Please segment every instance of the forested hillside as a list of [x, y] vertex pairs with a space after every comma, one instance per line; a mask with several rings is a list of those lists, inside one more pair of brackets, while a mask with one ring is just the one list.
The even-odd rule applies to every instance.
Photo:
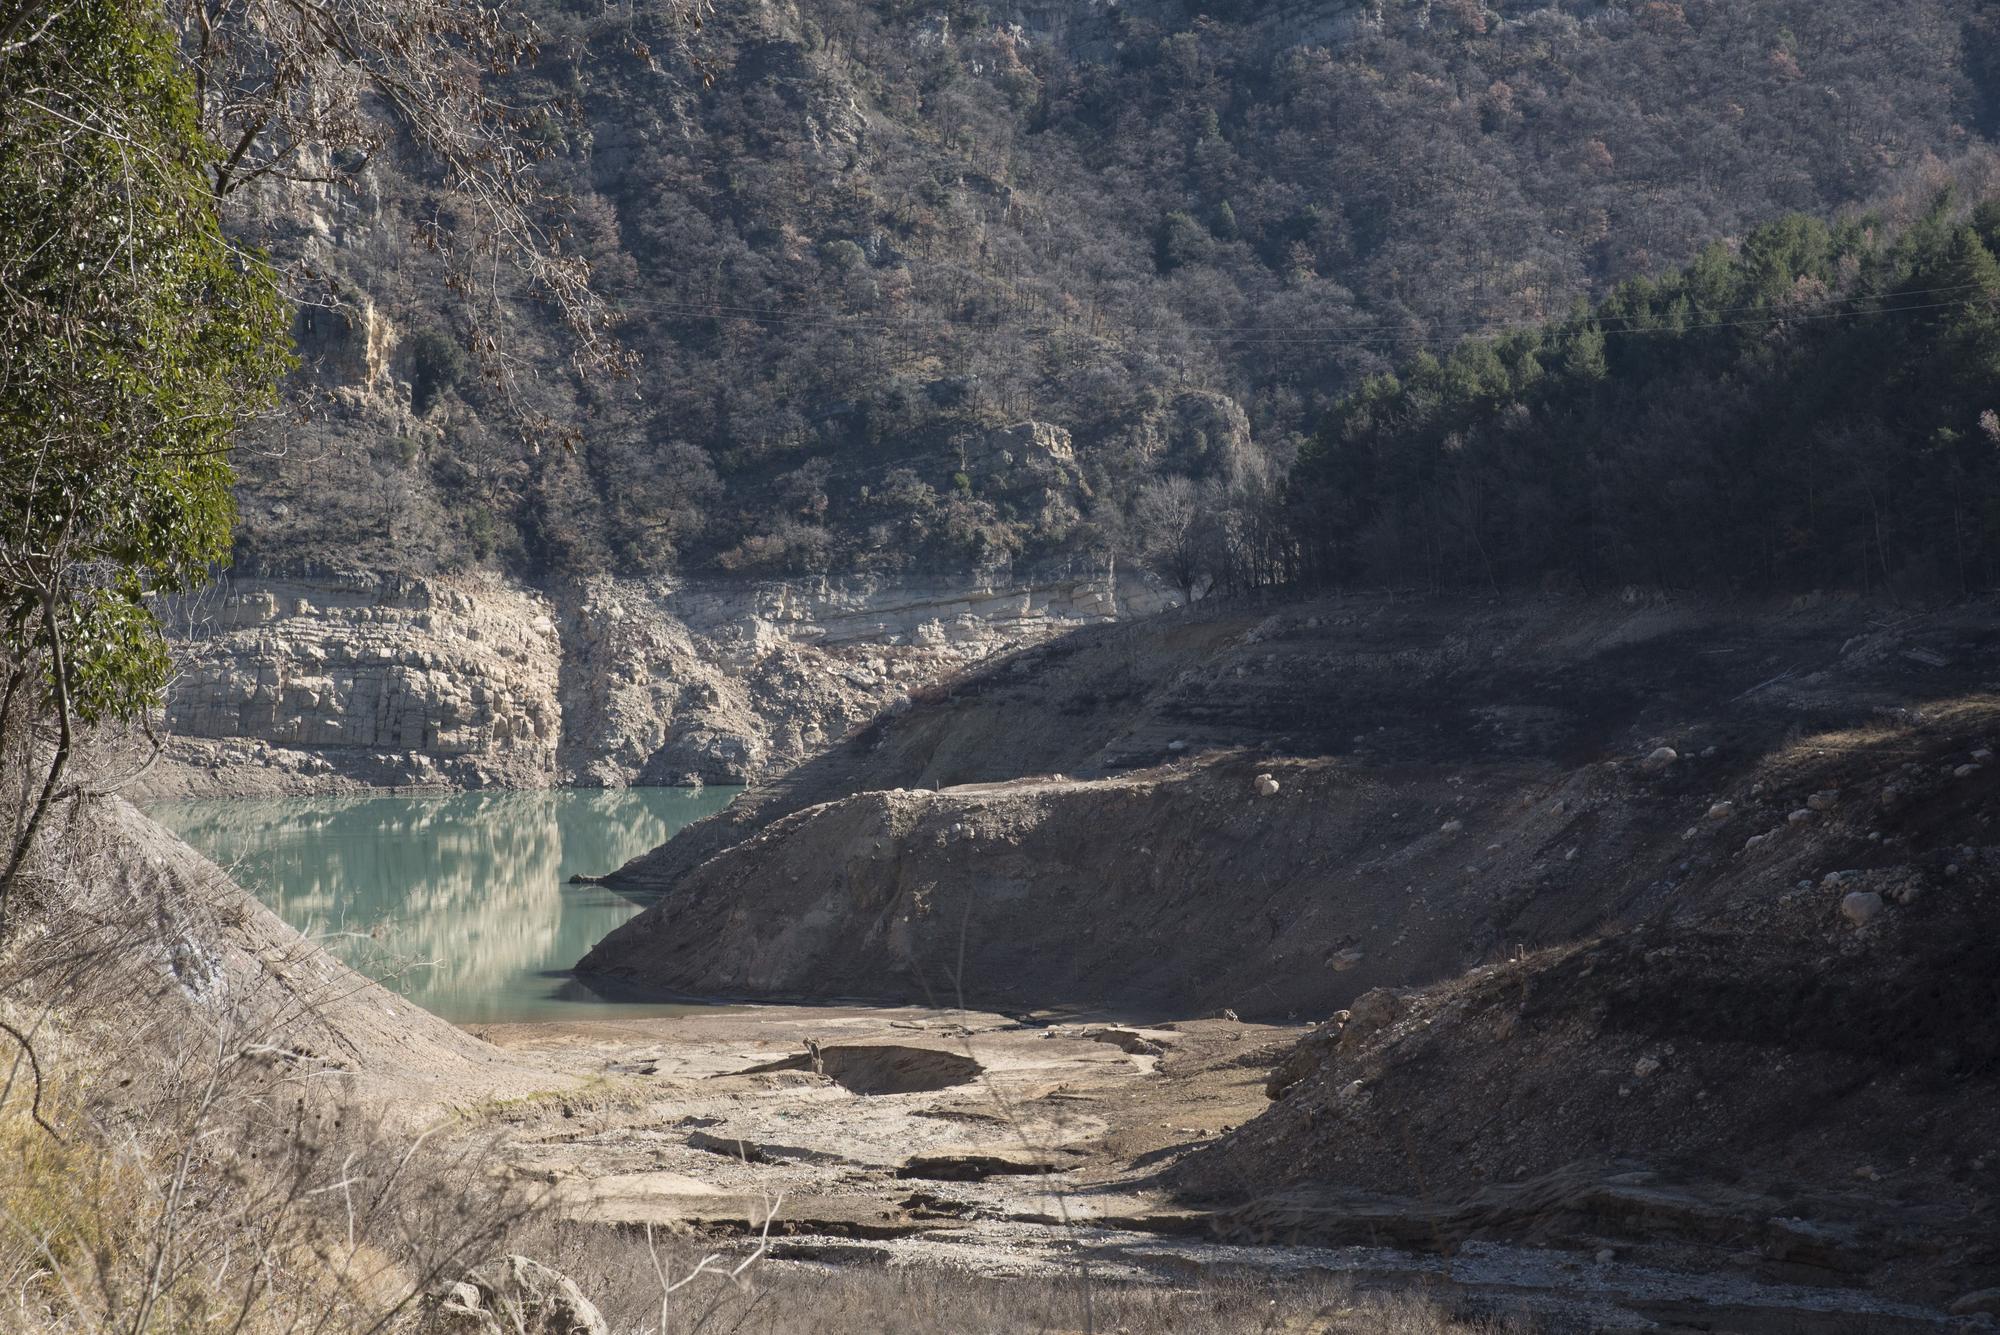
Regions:
[[1947, 191], [1924, 217], [1900, 232], [1863, 218], [1835, 227], [1798, 215], [1754, 230], [1737, 251], [1715, 245], [1679, 274], [1624, 283], [1603, 304], [1560, 323], [1463, 345], [1442, 360], [1421, 354], [1398, 375], [1375, 377], [1329, 412], [1290, 480], [1292, 520], [1307, 570], [1318, 578], [1518, 587], [1538, 580], [1596, 589], [1623, 583], [1722, 590], [1915, 589], [1958, 594], [1992, 588], [2000, 578], [2000, 196], [1968, 208]]
[[[1423, 348], [1445, 351], [1463, 334], [1560, 318], [1576, 304], [1796, 209], [1826, 216], [1870, 200], [1917, 212], [1947, 175], [1976, 176], [2000, 109], [1991, 0], [1477, 4], [1477, 0], [1289, 0], [1195, 9], [1169, 0], [1083, 5], [830, 0], [804, 7], [727, 0], [696, 30], [660, 7], [529, 0], [542, 32], [540, 63], [511, 92], [552, 152], [543, 169], [574, 192], [573, 238], [617, 308], [635, 375], [587, 385], [531, 368], [563, 365], [558, 322], [526, 296], [492, 305], [445, 291], [421, 238], [436, 201], [390, 145], [365, 168], [359, 197], [297, 186], [264, 219], [266, 239], [327, 272], [340, 305], [300, 317], [315, 415], [244, 452], [242, 558], [417, 568], [495, 564], [532, 577], [706, 569], [764, 573], [957, 567], [1094, 549], [1120, 541], [1145, 482], [1184, 477], [1211, 514], [1270, 515], [1284, 474], [1330, 404]], [[1316, 569], [1471, 568], [1496, 581], [1554, 564], [1592, 577], [1648, 575], [1600, 537], [1583, 563], [1508, 546], [1480, 555], [1484, 524], [1415, 524], [1394, 502], [1326, 522]], [[518, 431], [475, 350], [512, 377], [511, 397], [580, 428], [574, 447]], [[1917, 559], [1889, 545], [1872, 558], [1847, 553], [1844, 580]]]

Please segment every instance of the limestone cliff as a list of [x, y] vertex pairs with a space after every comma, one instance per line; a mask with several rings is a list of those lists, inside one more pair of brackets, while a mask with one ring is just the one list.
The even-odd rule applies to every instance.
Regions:
[[677, 583], [600, 578], [544, 593], [488, 575], [424, 578], [317, 570], [231, 579], [202, 599], [169, 609], [185, 666], [167, 698], [165, 762], [147, 776], [154, 793], [310, 791], [369, 786], [519, 787], [753, 781], [787, 769], [868, 719], [981, 660], [1075, 627], [1165, 606], [1168, 598], [1148, 582], [1104, 568], [1011, 579]]

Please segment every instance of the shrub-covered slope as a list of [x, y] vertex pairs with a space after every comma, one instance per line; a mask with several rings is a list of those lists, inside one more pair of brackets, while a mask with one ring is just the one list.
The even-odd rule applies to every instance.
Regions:
[[[1495, 323], [1550, 318], [1609, 282], [1657, 270], [1784, 212], [1927, 195], [1942, 160], [1977, 155], [1994, 120], [1987, 0], [1574, 3], [1294, 0], [1198, 12], [1174, 0], [1097, 7], [839, 0], [807, 7], [725, 3], [697, 33], [656, 4], [605, 9], [530, 0], [545, 35], [540, 66], [513, 89], [553, 151], [545, 169], [576, 194], [572, 236], [621, 310], [638, 374], [623, 383], [523, 382], [525, 398], [584, 433], [575, 452], [515, 434], [465, 349], [488, 337], [519, 365], [562, 362], [554, 321], [524, 294], [452, 294], [415, 237], [435, 204], [422, 176], [381, 154], [357, 199], [298, 188], [264, 220], [274, 241], [331, 273], [343, 304], [300, 317], [322, 411], [245, 457], [243, 558], [433, 568], [497, 561], [533, 576], [700, 567], [760, 572], [954, 565], [1065, 551], [1103, 541], [1143, 478], [1176, 473], [1258, 497], [1332, 398], [1413, 351]], [[1030, 419], [1064, 431], [1001, 438], [994, 429]]]

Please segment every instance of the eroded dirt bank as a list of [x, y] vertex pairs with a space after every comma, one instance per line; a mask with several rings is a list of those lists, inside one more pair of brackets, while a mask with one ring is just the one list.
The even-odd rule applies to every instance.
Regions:
[[2000, 618], [1978, 605], [1911, 615], [1855, 604], [1790, 608], [1358, 605], [1328, 601], [1253, 612], [1219, 608], [1071, 636], [964, 682], [688, 831], [611, 879], [662, 897], [584, 961], [598, 976], [690, 991], [784, 997], [820, 988], [885, 999], [965, 998], [974, 1006], [1123, 1005], [1156, 1018], [1233, 1008], [1249, 1019], [1328, 1021], [1281, 1062], [1271, 1110], [1173, 1164], [1162, 1184], [1232, 1237], [1335, 1247], [1385, 1241], [1444, 1250], [1546, 1241], [1675, 1270], [1977, 1309], [1996, 1269], [2000, 1068], [1996, 1055], [2000, 850], [1994, 839]]
[[[1853, 814], [1806, 809], [1814, 788], [1772, 769], [1801, 737], [1926, 736], [1969, 753], [1982, 746], [1981, 683], [2000, 633], [1985, 615], [1936, 616], [1884, 631], [1865, 608], [1764, 616], [1691, 609], [1360, 607], [1328, 603], [1166, 618], [1067, 638], [984, 673], [747, 797], [614, 874], [610, 883], [665, 896], [590, 954], [586, 971], [700, 994], [844, 992], [914, 1001], [962, 993], [975, 1003], [1231, 1006], [1248, 1015], [1323, 1017], [1373, 986], [1427, 983], [1511, 954], [1666, 915], [1726, 917], [1745, 888], [1743, 842], [1774, 831], [1763, 862]], [[1916, 852], [1879, 823], [1855, 831], [1890, 841], [1877, 857]]]

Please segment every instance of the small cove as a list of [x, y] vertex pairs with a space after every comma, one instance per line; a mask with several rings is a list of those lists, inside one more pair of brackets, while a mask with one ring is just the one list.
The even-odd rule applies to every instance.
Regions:
[[602, 998], [568, 975], [571, 967], [599, 938], [643, 909], [645, 901], [598, 885], [567, 885], [573, 873], [601, 874], [656, 846], [685, 825], [725, 807], [741, 789], [710, 787], [408, 795], [396, 794], [180, 800], [147, 804], [146, 813], [223, 867], [282, 918], [355, 968], [443, 1018], [458, 1024], [585, 1019], [668, 1014], [688, 1007]]

